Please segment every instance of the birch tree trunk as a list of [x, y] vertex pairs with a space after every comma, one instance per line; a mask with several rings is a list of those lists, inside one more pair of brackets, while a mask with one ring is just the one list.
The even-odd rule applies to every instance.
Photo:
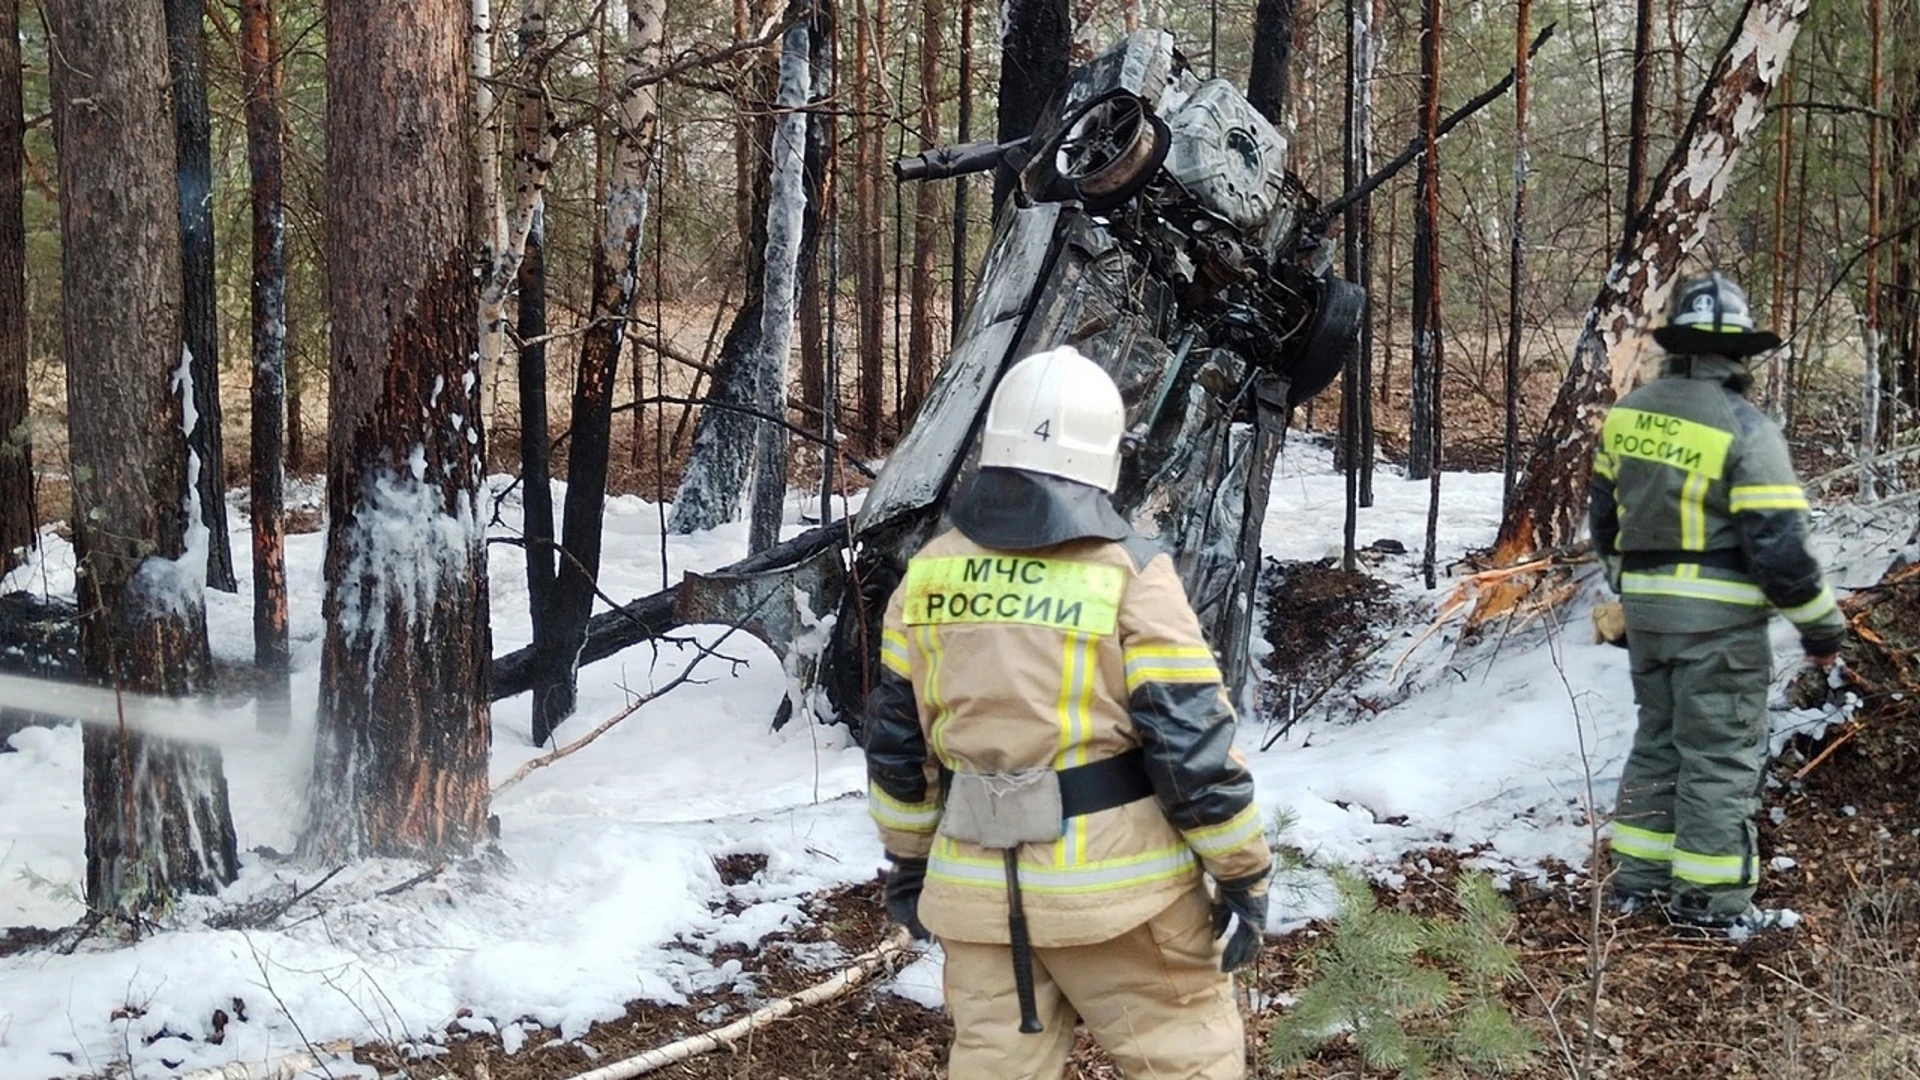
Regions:
[[[62, 328], [68, 375], [68, 405], [83, 663], [92, 677], [130, 691], [180, 695], [203, 688], [209, 668], [204, 602], [208, 532], [200, 512], [196, 470], [204, 467], [187, 443], [195, 422], [193, 369], [183, 346], [178, 194], [163, 12], [136, 0], [59, 0], [46, 4], [55, 136], [61, 160]], [[146, 914], [166, 909], [179, 893], [212, 893], [235, 878], [238, 857], [219, 751], [92, 726], [82, 734], [87, 903], [96, 910]]]
[[1686, 258], [1704, 234], [1710, 213], [1725, 191], [1744, 145], [1763, 118], [1765, 100], [1780, 74], [1808, 11], [1808, 0], [1747, 0], [1733, 32], [1717, 57], [1680, 140], [1651, 185], [1647, 212], [1626, 236], [1587, 315], [1571, 363], [1504, 516], [1494, 556], [1502, 564], [1573, 542], [1581, 535], [1593, 441], [1606, 411], [1636, 377], [1641, 341], [1628, 333], [1662, 308]]
[[24, 215], [24, 120], [22, 106], [23, 69], [19, 35], [18, 0], [0, 0], [0, 575], [19, 565], [25, 550], [35, 543], [35, 498], [28, 421], [27, 368], [28, 327], [25, 286], [26, 242]]
[[627, 21], [624, 78], [617, 100], [617, 132], [604, 216], [593, 252], [591, 320], [582, 340], [571, 414], [567, 491], [562, 516], [562, 554], [545, 623], [549, 634], [542, 680], [534, 686], [532, 738], [541, 745], [559, 722], [572, 714], [576, 705], [578, 657], [593, 604], [600, 561], [613, 402], [619, 354], [637, 298], [637, 277], [642, 255], [658, 103], [656, 86], [638, 84], [639, 77], [662, 63], [665, 0], [626, 0]]
[[259, 714], [263, 729], [285, 729], [290, 656], [284, 509], [284, 451], [287, 285], [285, 246], [283, 81], [276, 0], [244, 0], [241, 12], [241, 53], [248, 147], [252, 225], [251, 324], [252, 359], [249, 505], [252, 546], [253, 622], [256, 667], [263, 673], [270, 702]]
[[465, 850], [486, 833], [490, 733], [488, 603], [481, 493], [484, 469], [476, 295], [468, 217], [472, 161], [468, 139], [467, 0], [420, 0], [403, 6], [372, 0], [332, 0], [328, 7], [326, 113], [328, 311], [331, 324], [327, 551], [318, 739], [303, 848], [309, 855], [336, 858], [368, 854], [431, 858]]
[[[770, 417], [785, 418], [790, 357], [805, 206], [804, 169], [807, 117], [804, 111], [811, 85], [808, 24], [802, 20], [787, 30], [783, 38], [768, 215], [765, 284], [760, 341], [756, 366], [759, 407]], [[749, 553], [759, 553], [777, 544], [787, 489], [788, 433], [783, 426], [764, 419], [757, 424], [752, 513], [749, 536]]]
[[211, 587], [230, 593], [237, 590], [226, 520], [223, 443], [218, 374], [211, 151], [211, 120], [207, 101], [203, 7], [201, 0], [165, 0], [168, 41], [168, 61], [176, 122], [177, 218], [180, 232], [186, 344], [192, 358], [195, 417], [191, 448], [203, 464], [198, 479], [200, 512], [209, 531], [206, 580]]
[[[502, 210], [500, 184], [501, 135], [493, 83], [496, 32], [492, 0], [469, 0], [468, 59], [471, 76], [471, 114], [468, 129], [473, 159], [469, 214], [478, 266], [492, 268], [506, 244], [506, 225]], [[496, 299], [495, 290], [482, 285], [478, 327], [480, 367], [487, 391], [482, 400], [489, 421], [495, 421], [500, 389], [505, 379], [504, 341], [505, 337], [504, 298]]]

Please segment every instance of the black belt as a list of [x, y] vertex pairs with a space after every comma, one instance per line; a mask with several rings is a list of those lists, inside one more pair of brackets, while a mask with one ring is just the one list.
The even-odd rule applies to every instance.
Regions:
[[1746, 557], [1740, 549], [1716, 549], [1704, 551], [1653, 550], [1628, 551], [1622, 554], [1622, 568], [1627, 571], [1644, 572], [1682, 564], [1689, 564], [1742, 573], [1746, 573], [1749, 568]]
[[[1154, 795], [1154, 789], [1144, 767], [1144, 750], [1137, 748], [1118, 755], [1085, 765], [1071, 767], [1057, 771], [1062, 797], [1062, 817], [1068, 819], [1119, 807]], [[950, 785], [951, 770], [941, 766], [942, 788]]]

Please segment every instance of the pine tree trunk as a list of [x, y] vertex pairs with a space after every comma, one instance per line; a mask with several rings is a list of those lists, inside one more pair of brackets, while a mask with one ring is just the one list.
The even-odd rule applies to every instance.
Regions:
[[825, 104], [834, 100], [837, 29], [837, 14], [833, 0], [814, 0], [809, 26], [811, 85], [809, 99], [814, 106], [806, 124], [804, 236], [810, 241], [800, 252], [803, 297], [799, 312], [802, 358], [800, 374], [802, 405], [811, 416], [825, 417], [826, 356], [824, 312], [826, 290], [838, 287], [832, 276], [817, 273], [819, 238], [823, 233], [823, 217], [832, 201], [837, 156], [838, 120], [834, 109]]
[[[958, 340], [968, 292], [970, 177], [962, 175], [953, 180], [953, 222], [950, 293], [949, 344]], [[964, 144], [973, 139], [973, 67], [975, 0], [959, 0], [959, 40], [956, 132], [955, 143]]]
[[[940, 231], [939, 212], [940, 192], [937, 185], [924, 183], [916, 186], [912, 274], [910, 281], [911, 310], [908, 345], [907, 383], [904, 394], [903, 427], [918, 412], [946, 350], [935, 356], [935, 336], [933, 331], [934, 265]], [[946, 15], [945, 0], [923, 0], [920, 48], [921, 105], [919, 137], [926, 146], [941, 145], [940, 102], [942, 33]]]
[[[1889, 263], [1892, 270], [1882, 305], [1882, 316], [1887, 328], [1886, 345], [1909, 411], [1920, 407], [1920, 234], [1909, 228], [1896, 238], [1890, 237]], [[1908, 209], [1920, 204], [1920, 49], [1910, 36], [1896, 52], [1890, 82], [1887, 158], [1890, 163], [1887, 207]], [[1920, 4], [1907, 0], [1895, 18], [1910, 28], [1920, 19]]]
[[1649, 122], [1651, 106], [1653, 7], [1653, 0], [1636, 0], [1636, 9], [1632, 75], [1629, 108], [1628, 156], [1622, 219], [1630, 227], [1643, 202], [1648, 154]]
[[252, 234], [251, 317], [252, 357], [249, 508], [251, 523], [255, 661], [273, 702], [259, 713], [263, 729], [284, 730], [290, 665], [289, 620], [285, 551], [284, 478], [287, 274], [285, 247], [283, 82], [276, 0], [244, 0], [241, 12], [242, 63], [251, 187]]
[[1440, 263], [1437, 234], [1439, 217], [1437, 148], [1439, 43], [1441, 30], [1438, 0], [1424, 0], [1421, 34], [1420, 108], [1424, 148], [1418, 166], [1417, 183], [1419, 194], [1414, 218], [1411, 323], [1411, 402], [1407, 478], [1423, 480], [1439, 468], [1437, 455], [1439, 412], [1437, 368], [1442, 347], [1440, 335]]
[[[533, 640], [545, 643], [548, 637], [546, 614], [557, 573], [548, 409], [547, 314], [546, 233], [542, 181], [552, 158], [554, 121], [541, 85], [546, 70], [547, 0], [523, 0], [516, 44], [523, 69], [515, 129], [516, 216], [526, 204], [526, 229], [516, 274], [518, 353], [517, 357], [524, 550]], [[488, 297], [483, 289], [483, 325]]]
[[225, 592], [237, 591], [226, 519], [216, 311], [210, 117], [205, 77], [205, 39], [202, 0], [165, 0], [169, 68], [176, 121], [177, 207], [184, 289], [185, 342], [191, 354], [196, 420], [190, 443], [203, 465], [199, 472], [200, 509], [209, 532], [207, 585]]
[[657, 88], [632, 86], [631, 80], [662, 62], [664, 0], [626, 0], [626, 87], [619, 96], [614, 156], [604, 217], [593, 252], [590, 323], [582, 341], [570, 416], [567, 493], [562, 513], [562, 554], [546, 618], [545, 667], [534, 689], [532, 735], [536, 745], [543, 744], [556, 725], [574, 712], [577, 692], [577, 659], [591, 612], [599, 570], [613, 407], [619, 353], [636, 299], [657, 115]]
[[[1787, 109], [1779, 112], [1774, 165], [1775, 180], [1769, 266], [1771, 280], [1770, 301], [1765, 316], [1777, 323], [1785, 317], [1787, 280], [1786, 249], [1788, 186], [1791, 181], [1793, 110]], [[1778, 416], [1782, 407], [1783, 391], [1783, 350], [1775, 350], [1767, 356], [1764, 403], [1768, 413]], [[1789, 63], [1782, 85], [1792, 86], [1794, 65]], [[1782, 337], [1791, 336], [1789, 326], [1780, 322]]]
[[1871, 463], [1884, 444], [1879, 431], [1884, 407], [1881, 331], [1879, 315], [1879, 268], [1883, 254], [1881, 250], [1882, 138], [1880, 115], [1883, 92], [1883, 46], [1881, 30], [1884, 0], [1868, 0], [1867, 6], [1870, 65], [1868, 107], [1871, 113], [1867, 120], [1868, 139], [1867, 218], [1863, 319], [1866, 377], [1862, 412], [1860, 494], [1869, 500], [1876, 496], [1879, 482], [1878, 469]]
[[1503, 509], [1511, 507], [1519, 464], [1518, 425], [1522, 372], [1523, 298], [1525, 294], [1526, 215], [1529, 174], [1528, 115], [1530, 79], [1531, 0], [1519, 0], [1516, 15], [1515, 80], [1513, 90], [1515, 107], [1513, 180], [1514, 190], [1509, 252], [1508, 322], [1505, 363], [1503, 455]]
[[[755, 365], [756, 405], [769, 417], [785, 419], [790, 356], [805, 215], [805, 154], [807, 118], [804, 108], [811, 90], [808, 25], [802, 20], [784, 34], [776, 108], [779, 112], [773, 143], [760, 345]], [[784, 426], [766, 419], [756, 425], [753, 499], [749, 535], [749, 553], [763, 552], [778, 543], [788, 482], [788, 432]]]
[[1593, 439], [1608, 407], [1632, 382], [1638, 345], [1627, 336], [1662, 307], [1684, 260], [1703, 237], [1711, 210], [1725, 190], [1744, 143], [1763, 118], [1765, 99], [1779, 76], [1807, 13], [1808, 0], [1748, 0], [1729, 40], [1718, 55], [1681, 139], [1650, 186], [1649, 210], [1626, 237], [1585, 320], [1571, 363], [1503, 519], [1494, 557], [1504, 564], [1575, 541], [1582, 531]]
[[[1067, 0], [1006, 0], [1002, 8], [1000, 88], [997, 109], [997, 140], [1003, 143], [1028, 137], [1039, 119], [1039, 114], [1067, 74], [1072, 25]], [[996, 171], [993, 204], [996, 219], [1014, 185], [1015, 174], [1003, 167]]]
[[855, 171], [855, 236], [854, 253], [858, 318], [856, 347], [859, 355], [859, 426], [868, 454], [880, 453], [884, 423], [884, 302], [885, 280], [882, 258], [882, 219], [878, 185], [882, 170], [882, 137], [875, 114], [883, 95], [877, 91], [872, 18], [867, 0], [857, 0], [855, 74], [857, 107], [860, 113]]
[[24, 159], [23, 75], [17, 0], [0, 0], [0, 575], [20, 564], [25, 550], [35, 543], [35, 500], [30, 439], [28, 435], [27, 355], [28, 329], [25, 286]]
[[318, 738], [304, 850], [329, 859], [367, 854], [430, 857], [466, 850], [484, 835], [488, 803], [489, 645], [477, 328], [478, 306], [468, 219], [471, 154], [467, 139], [466, 0], [422, 0], [401, 6], [369, 0], [331, 0], [326, 27], [327, 265], [332, 361], [329, 385], [328, 523]]
[[1254, 17], [1251, 65], [1248, 81], [1247, 99], [1261, 114], [1278, 127], [1285, 129], [1289, 59], [1295, 28], [1295, 0], [1257, 0]]
[[[69, 424], [83, 661], [91, 677], [130, 691], [179, 695], [204, 687], [209, 666], [204, 603], [206, 527], [198, 512], [197, 458], [188, 448], [195, 384], [183, 344], [179, 217], [165, 25], [159, 8], [129, 0], [60, 0], [46, 3], [54, 129], [61, 160], [62, 330], [67, 363]], [[218, 749], [90, 726], [83, 735], [87, 903], [98, 911], [157, 914], [182, 893], [211, 893], [235, 879], [238, 855]]]

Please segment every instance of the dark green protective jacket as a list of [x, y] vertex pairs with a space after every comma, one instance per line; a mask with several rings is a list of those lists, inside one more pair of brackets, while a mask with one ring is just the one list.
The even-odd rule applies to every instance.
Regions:
[[1595, 550], [1607, 561], [1610, 582], [1621, 595], [1629, 626], [1654, 631], [1703, 632], [1762, 621], [1776, 608], [1799, 628], [1807, 653], [1824, 656], [1835, 651], [1845, 625], [1818, 563], [1807, 547], [1808, 503], [1792, 467], [1785, 438], [1774, 423], [1735, 389], [1745, 374], [1744, 365], [1717, 356], [1670, 359], [1667, 374], [1629, 393], [1607, 414], [1590, 483], [1590, 527]]

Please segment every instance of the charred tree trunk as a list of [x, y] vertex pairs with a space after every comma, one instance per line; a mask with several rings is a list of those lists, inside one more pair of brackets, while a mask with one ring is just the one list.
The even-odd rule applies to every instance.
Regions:
[[[1899, 381], [1909, 411], [1920, 409], [1920, 233], [1908, 228], [1890, 244], [1891, 275], [1883, 302], [1883, 316], [1888, 324], [1887, 344], [1892, 365], [1900, 374]], [[1920, 204], [1920, 51], [1909, 37], [1899, 51], [1891, 77], [1892, 88], [1887, 153], [1891, 164], [1888, 206], [1909, 209]], [[1920, 14], [1920, 5], [1908, 0], [1904, 4], [1905, 25], [1912, 26]]]
[[822, 433], [829, 436], [824, 419], [827, 414], [825, 398], [828, 381], [825, 315], [827, 290], [838, 288], [834, 275], [818, 273], [819, 238], [823, 233], [823, 216], [830, 214], [837, 161], [838, 121], [831, 103], [834, 97], [837, 31], [837, 15], [833, 0], [814, 0], [809, 26], [811, 85], [809, 99], [812, 109], [806, 120], [805, 203], [802, 234], [807, 240], [800, 253], [801, 279], [805, 282], [799, 316], [802, 357], [800, 375], [802, 402], [809, 414], [823, 418]]
[[859, 425], [867, 453], [876, 454], [881, 450], [885, 422], [884, 307], [885, 284], [881, 201], [877, 185], [882, 171], [883, 136], [875, 115], [883, 95], [877, 88], [878, 78], [871, 13], [866, 0], [857, 0], [855, 73], [857, 105], [860, 115], [855, 171], [855, 233], [854, 254], [858, 319], [856, 345], [859, 356]]
[[1883, 253], [1879, 248], [1881, 237], [1882, 145], [1880, 113], [1883, 94], [1883, 57], [1882, 28], [1883, 0], [1868, 0], [1867, 7], [1870, 66], [1869, 82], [1867, 222], [1863, 314], [1866, 378], [1862, 413], [1860, 491], [1863, 498], [1875, 498], [1879, 482], [1878, 470], [1873, 463], [1883, 444], [1879, 428], [1884, 406], [1881, 335], [1879, 312], [1879, 269]]
[[[933, 328], [935, 246], [940, 242], [938, 185], [921, 183], [915, 191], [913, 262], [910, 283], [911, 310], [908, 347], [907, 377], [901, 423], [903, 430], [923, 402], [938, 366]], [[926, 145], [940, 145], [940, 101], [942, 32], [946, 16], [945, 0], [923, 0], [919, 65], [921, 101], [919, 136]]]
[[[1003, 143], [1028, 137], [1040, 117], [1040, 112], [1067, 75], [1072, 26], [1067, 0], [1007, 0], [1002, 9], [1001, 38], [1002, 61], [997, 112], [997, 140]], [[1014, 185], [1015, 174], [1004, 166], [996, 171], [993, 204], [996, 218]]]
[[285, 244], [283, 86], [276, 0], [245, 0], [241, 10], [243, 75], [251, 192], [252, 232], [251, 329], [252, 359], [249, 505], [251, 523], [255, 663], [265, 677], [274, 705], [259, 712], [263, 729], [285, 729], [290, 657], [284, 509], [284, 452], [287, 291]]
[[[90, 676], [127, 690], [178, 695], [202, 688], [209, 668], [204, 602], [206, 533], [194, 472], [202, 466], [186, 440], [193, 426], [194, 374], [182, 344], [179, 216], [165, 27], [160, 9], [130, 0], [62, 0], [46, 4], [55, 134], [61, 159], [62, 323], [68, 370], [68, 405], [83, 659]], [[219, 751], [91, 726], [83, 734], [87, 904], [100, 912], [149, 913], [165, 909], [180, 892], [212, 893], [237, 875], [236, 845]]]
[[1407, 476], [1414, 480], [1425, 479], [1440, 468], [1438, 457], [1439, 398], [1438, 368], [1442, 344], [1440, 333], [1440, 263], [1437, 232], [1439, 219], [1437, 146], [1440, 19], [1439, 0], [1424, 0], [1421, 35], [1420, 103], [1423, 147], [1416, 181], [1419, 191], [1414, 218], [1411, 323], [1411, 402]]
[[[811, 89], [808, 25], [798, 21], [784, 36], [776, 107], [780, 112], [773, 141], [761, 338], [756, 367], [757, 405], [770, 417], [786, 416], [789, 366], [805, 212], [804, 167], [807, 119], [803, 110]], [[760, 420], [755, 438], [754, 482], [748, 552], [763, 552], [778, 543], [788, 482], [788, 431], [779, 424]]]
[[1248, 101], [1279, 129], [1285, 130], [1289, 60], [1295, 28], [1295, 0], [1257, 0], [1254, 17], [1252, 53], [1247, 96]]
[[226, 521], [223, 444], [218, 373], [211, 151], [211, 120], [207, 101], [203, 7], [201, 0], [165, 0], [169, 67], [175, 116], [179, 229], [184, 290], [185, 341], [192, 358], [195, 421], [190, 446], [203, 464], [198, 478], [200, 509], [209, 532], [207, 585], [225, 592], [237, 591]]
[[[1791, 337], [1791, 327], [1778, 321], [1784, 319], [1787, 308], [1786, 295], [1787, 281], [1786, 250], [1788, 187], [1791, 181], [1793, 110], [1780, 110], [1775, 148], [1775, 181], [1769, 264], [1772, 292], [1766, 314], [1779, 325], [1783, 337]], [[1764, 399], [1766, 411], [1777, 416], [1782, 415], [1784, 350], [1775, 350], [1768, 355]], [[1794, 65], [1790, 63], [1783, 79], [1784, 85], [1792, 86]]]
[[[547, 38], [546, 0], [523, 0], [517, 41], [522, 83], [515, 124], [515, 221], [504, 232], [520, 236], [520, 253], [504, 252], [496, 258], [494, 278], [482, 292], [481, 321], [483, 331], [489, 319], [488, 306], [497, 294], [504, 318], [505, 285], [498, 282], [503, 261], [517, 261], [517, 375], [522, 473], [522, 529], [529, 590], [529, 613], [534, 641], [547, 641], [547, 611], [557, 573], [548, 412], [547, 323], [547, 288], [543, 183], [555, 150], [554, 122], [542, 84], [545, 75]], [[524, 232], [518, 229], [524, 214]]]
[[[1353, 351], [1342, 371], [1341, 451], [1345, 482], [1342, 567], [1349, 572], [1356, 570], [1357, 511], [1360, 505], [1360, 429], [1365, 419], [1364, 408], [1369, 397], [1361, 380], [1359, 349]], [[1364, 173], [1364, 53], [1368, 47], [1364, 27], [1366, 0], [1346, 0], [1345, 144], [1343, 150], [1343, 188], [1353, 190]], [[1363, 266], [1366, 240], [1361, 230], [1361, 214], [1357, 204], [1348, 207], [1342, 219], [1346, 278], [1365, 287]], [[1259, 34], [1256, 23], [1256, 55]]]
[[626, 79], [619, 100], [613, 164], [605, 212], [593, 253], [591, 320], [582, 341], [571, 411], [567, 491], [562, 516], [562, 554], [546, 620], [546, 667], [534, 689], [532, 736], [536, 746], [544, 743], [556, 725], [574, 712], [577, 692], [577, 659], [592, 609], [599, 569], [613, 406], [619, 354], [637, 296], [637, 274], [642, 254], [657, 109], [657, 88], [633, 85], [639, 75], [662, 63], [664, 0], [626, 0]]
[[1514, 190], [1509, 252], [1508, 320], [1505, 364], [1503, 462], [1503, 511], [1511, 508], [1519, 460], [1518, 414], [1521, 395], [1523, 314], [1527, 193], [1529, 180], [1528, 111], [1530, 84], [1530, 55], [1527, 44], [1530, 39], [1531, 0], [1517, 0], [1514, 99], [1515, 103], [1513, 180]]
[[318, 739], [304, 849], [329, 858], [369, 853], [423, 858], [465, 850], [484, 835], [488, 803], [487, 763], [491, 729], [487, 684], [490, 640], [481, 492], [484, 470], [477, 343], [478, 302], [467, 219], [471, 158], [467, 141], [466, 0], [425, 0], [400, 6], [369, 0], [331, 0], [326, 27], [327, 265], [333, 377], [329, 381], [328, 524]]
[[26, 243], [24, 216], [24, 120], [22, 106], [23, 69], [19, 35], [18, 0], [0, 0], [0, 576], [18, 565], [25, 550], [36, 542], [35, 499], [28, 421], [27, 368], [28, 327], [25, 289]]
[[[970, 177], [964, 175], [954, 178], [952, 253], [951, 263], [949, 339], [950, 343], [958, 339], [968, 291]], [[959, 0], [959, 42], [956, 131], [955, 142], [963, 144], [973, 138], [973, 67], [975, 0]]]
[[1652, 0], [1636, 0], [1636, 9], [1632, 76], [1630, 88], [1627, 166], [1622, 220], [1630, 230], [1644, 202], [1653, 70], [1652, 43], [1654, 13]]
[[1581, 534], [1594, 437], [1608, 407], [1632, 383], [1638, 346], [1627, 334], [1663, 305], [1684, 259], [1703, 236], [1711, 210], [1724, 191], [1744, 143], [1761, 120], [1766, 97], [1780, 75], [1808, 9], [1808, 0], [1748, 0], [1731, 36], [1718, 55], [1681, 138], [1652, 184], [1647, 212], [1623, 240], [1576, 343], [1573, 359], [1503, 518], [1494, 558], [1504, 563], [1573, 542]]

